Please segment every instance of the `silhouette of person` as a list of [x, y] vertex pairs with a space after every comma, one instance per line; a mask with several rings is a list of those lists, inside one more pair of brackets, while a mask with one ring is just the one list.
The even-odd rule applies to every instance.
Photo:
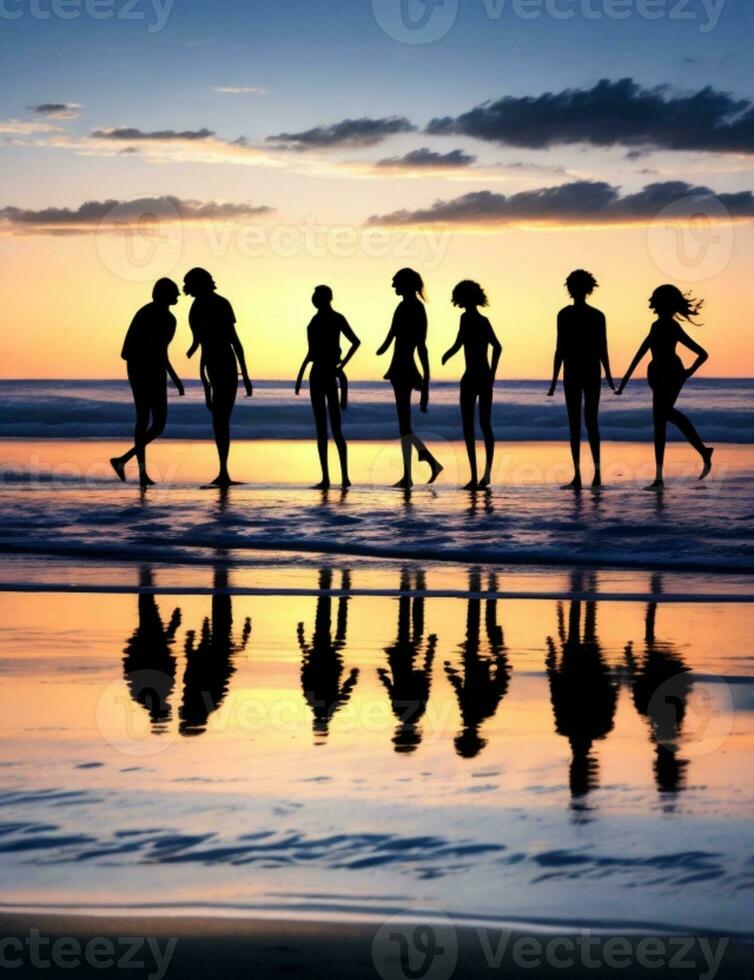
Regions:
[[[678, 743], [693, 682], [690, 670], [672, 644], [656, 640], [656, 625], [657, 602], [653, 599], [647, 606], [645, 621], [645, 646], [641, 663], [635, 658], [632, 643], [627, 646], [625, 656], [627, 672], [631, 682], [633, 702], [639, 714], [648, 720], [652, 740], [656, 750], [654, 772], [658, 791], [665, 793], [673, 793], [685, 788], [685, 778], [688, 761], [678, 758]], [[661, 593], [661, 577], [655, 574], [652, 581], [652, 595]]]
[[234, 655], [246, 649], [251, 633], [252, 625], [249, 616], [245, 619], [240, 641], [236, 642], [233, 636], [232, 598], [228, 591], [228, 571], [226, 567], [217, 565], [214, 572], [214, 588], [211, 600], [211, 618], [204, 618], [198, 642], [194, 630], [187, 632], [185, 647], [186, 664], [183, 681], [184, 688], [182, 702], [179, 712], [181, 734], [187, 736], [199, 735], [206, 730], [209, 716], [220, 707], [227, 694], [230, 680], [236, 670], [233, 660]]
[[[413, 390], [421, 391], [420, 410], [426, 413], [428, 409], [430, 374], [427, 346], [427, 318], [424, 304], [424, 286], [420, 275], [411, 268], [403, 268], [393, 276], [392, 287], [402, 299], [395, 311], [387, 337], [376, 353], [381, 356], [394, 344], [392, 359], [388, 370], [384, 377], [391, 382], [394, 392], [402, 447], [403, 465], [403, 477], [394, 485], [408, 490], [412, 485], [412, 448], [416, 448], [419, 460], [429, 463], [431, 473], [428, 483], [434, 483], [443, 468], [424, 443], [413, 431], [411, 418], [412, 410], [411, 402]], [[418, 353], [422, 373], [417, 368], [415, 357]]]
[[[415, 751], [421, 741], [420, 721], [426, 710], [431, 687], [431, 673], [438, 637], [431, 633], [424, 644], [424, 596], [411, 596], [412, 584], [408, 569], [401, 572], [398, 625], [396, 642], [384, 649], [388, 656], [388, 669], [378, 668], [378, 675], [389, 695], [393, 712], [398, 722], [392, 742], [397, 753], [408, 753]], [[425, 577], [423, 572], [417, 572], [413, 590], [423, 592], [425, 588]]]
[[216, 286], [210, 274], [202, 268], [192, 268], [184, 278], [184, 293], [195, 298], [188, 315], [194, 341], [186, 354], [190, 359], [201, 346], [200, 377], [204, 387], [206, 404], [212, 415], [214, 435], [219, 458], [219, 474], [211, 483], [215, 486], [226, 487], [235, 483], [229, 476], [228, 463], [230, 444], [230, 421], [237, 394], [239, 365], [247, 397], [252, 397], [253, 388], [248, 374], [243, 347], [237, 333], [235, 315], [229, 301], [216, 293]]
[[[322, 569], [319, 574], [319, 594], [317, 600], [315, 622], [311, 644], [306, 642], [303, 621], [298, 624], [297, 637], [302, 652], [301, 681], [303, 693], [313, 713], [313, 731], [316, 744], [322, 744], [328, 738], [330, 721], [339, 708], [347, 703], [356, 684], [360, 672], [354, 667], [343, 681], [344, 669], [342, 651], [345, 646], [347, 634], [348, 596], [343, 593], [338, 600], [336, 630], [334, 640], [332, 636], [332, 597], [328, 594], [333, 586], [333, 575], [330, 569]], [[350, 573], [345, 570], [342, 574], [342, 589], [344, 593], [350, 592]]]
[[[175, 608], [167, 627], [163, 623], [154, 594], [140, 591], [138, 597], [138, 620], [137, 625], [124, 650], [123, 673], [132, 699], [147, 710], [154, 734], [164, 731], [172, 716], [170, 700], [175, 685], [176, 661], [171, 649], [181, 620], [180, 608]], [[153, 576], [151, 568], [144, 567], [140, 569], [139, 585], [142, 590], [153, 587]]]
[[[299, 371], [294, 392], [299, 395], [307, 366], [311, 363], [309, 386], [311, 403], [315, 421], [318, 451], [323, 479], [314, 489], [329, 489], [330, 483], [328, 453], [328, 413], [333, 438], [339, 455], [342, 487], [351, 486], [348, 472], [347, 445], [342, 432], [341, 408], [347, 408], [347, 381], [344, 369], [361, 343], [344, 316], [332, 308], [333, 293], [329, 286], [319, 285], [314, 290], [312, 301], [317, 311], [307, 327], [308, 351]], [[346, 356], [342, 356], [340, 341], [342, 333], [351, 344]]]
[[[453, 345], [442, 357], [443, 365], [463, 347], [465, 360], [465, 370], [460, 383], [460, 401], [464, 436], [471, 472], [471, 479], [464, 489], [486, 488], [490, 485], [495, 444], [491, 420], [493, 387], [502, 347], [488, 319], [479, 312], [478, 307], [488, 305], [487, 295], [479, 284], [470, 280], [463, 280], [457, 284], [452, 293], [452, 304], [465, 310], [460, 319], [458, 335]], [[481, 480], [477, 479], [476, 442], [474, 417], [477, 402], [479, 406], [479, 421], [485, 444], [485, 469]], [[491, 363], [488, 359], [488, 349], [492, 350]]]
[[570, 444], [574, 470], [573, 480], [564, 488], [580, 490], [582, 485], [580, 457], [581, 453], [581, 429], [582, 407], [594, 465], [593, 488], [601, 487], [601, 450], [598, 417], [603, 368], [608, 385], [615, 390], [609, 362], [605, 315], [585, 301], [599, 285], [593, 275], [580, 269], [571, 273], [566, 280], [566, 287], [574, 303], [560, 310], [557, 320], [557, 341], [554, 359], [553, 376], [548, 396], [554, 396], [561, 367], [564, 375], [564, 389], [570, 432]]
[[134, 445], [123, 455], [111, 458], [110, 462], [119, 480], [126, 481], [125, 466], [133, 457], [137, 458], [140, 484], [143, 488], [155, 484], [146, 471], [146, 446], [164, 431], [167, 418], [167, 376], [171, 378], [180, 396], [184, 396], [184, 387], [169, 360], [168, 348], [175, 334], [176, 319], [169, 309], [177, 303], [180, 294], [177, 285], [169, 278], [161, 278], [154, 284], [151, 302], [140, 308], [131, 321], [120, 355], [127, 364], [127, 372], [136, 411]]
[[[455, 739], [456, 754], [465, 758], [475, 758], [486, 744], [479, 730], [484, 721], [494, 716], [502, 699], [508, 691], [511, 673], [502, 628], [497, 622], [497, 598], [488, 598], [485, 603], [485, 627], [488, 649], [484, 655], [481, 651], [480, 633], [481, 621], [481, 576], [477, 570], [469, 574], [469, 596], [467, 603], [466, 638], [461, 645], [463, 669], [459, 670], [446, 661], [445, 672], [456, 693], [464, 729]], [[497, 589], [496, 576], [489, 575], [489, 592], [494, 593]]]
[[[557, 733], [568, 739], [572, 753], [569, 778], [571, 793], [574, 798], [585, 796], [598, 785], [598, 764], [591, 754], [593, 742], [603, 739], [613, 730], [618, 688], [604, 659], [597, 633], [595, 600], [583, 602], [575, 599], [570, 602], [567, 631], [565, 626], [563, 604], [558, 602], [560, 653], [552, 637], [547, 638], [548, 651], [546, 665]], [[583, 575], [575, 573], [570, 587], [573, 592], [583, 592]], [[582, 605], [585, 609], [582, 633]]]
[[[714, 450], [703, 443], [691, 421], [674, 406], [685, 383], [708, 359], [708, 353], [686, 333], [680, 323], [679, 318], [693, 324], [704, 302], [685, 295], [674, 285], [664, 285], [656, 288], [649, 301], [649, 306], [657, 315], [657, 320], [653, 323], [647, 336], [640, 346], [616, 393], [621, 395], [635, 370], [648, 351], [652, 356], [648, 370], [648, 381], [653, 393], [653, 412], [656, 473], [654, 482], [645, 489], [658, 490], [664, 487], [664, 464], [667, 423], [673, 423], [702, 458], [703, 467], [699, 479], [703, 480], [710, 474]], [[697, 355], [690, 368], [686, 369], [676, 350], [679, 343]]]

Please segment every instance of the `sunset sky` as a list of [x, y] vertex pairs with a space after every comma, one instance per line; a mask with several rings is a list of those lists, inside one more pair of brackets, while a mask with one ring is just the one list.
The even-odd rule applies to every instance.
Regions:
[[[478, 278], [490, 296], [489, 315], [504, 345], [501, 377], [545, 377], [550, 371], [556, 311], [566, 300], [562, 282], [572, 267], [588, 267], [602, 284], [593, 301], [608, 314], [614, 373], [620, 375], [651, 322], [646, 300], [654, 287], [669, 280], [706, 298], [704, 322], [695, 335], [710, 351], [707, 376], [754, 376], [750, 294], [754, 254], [754, 103], [750, 56], [754, 9], [748, 0], [462, 0], [435, 7], [403, 0], [419, 28], [401, 22], [400, 0], [166, 0], [4, 0], [0, 12], [0, 252], [4, 298], [0, 372], [4, 378], [115, 378], [124, 375], [119, 350], [127, 324], [161, 274], [179, 280], [192, 265], [206, 266], [234, 307], [254, 378], [293, 378], [301, 360], [312, 286], [325, 281], [365, 345], [353, 363], [353, 377], [380, 378], [387, 365], [375, 356], [396, 302], [389, 280], [400, 266], [413, 265], [425, 278], [429, 296], [430, 351], [435, 378], [456, 378], [460, 364], [438, 365], [442, 351], [453, 341], [458, 317], [448, 298], [460, 278]], [[180, 300], [174, 364], [189, 379], [198, 368], [186, 362], [188, 298]]]

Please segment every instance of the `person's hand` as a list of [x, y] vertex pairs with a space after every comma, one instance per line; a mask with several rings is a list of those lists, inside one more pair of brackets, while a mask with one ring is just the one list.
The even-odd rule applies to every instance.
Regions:
[[442, 357], [441, 362], [443, 366], [446, 364], [449, 359], [449, 353], [445, 352]]
[[302, 385], [302, 381], [300, 378], [296, 380], [295, 387], [295, 393], [297, 396], [300, 395]]
[[185, 396], [185, 390], [184, 386], [180, 380], [177, 380], [176, 383], [177, 394], [181, 397]]
[[428, 410], [429, 394], [429, 388], [426, 384], [421, 388], [420, 407], [420, 411], [426, 414]]
[[607, 380], [607, 384], [610, 389], [615, 393], [617, 394], [616, 386], [613, 377], [609, 377], [605, 380]]
[[253, 397], [253, 386], [251, 381], [249, 378], [245, 378], [244, 381], [245, 393], [247, 397]]
[[614, 393], [618, 396], [622, 395], [625, 388], [626, 383], [624, 379], [617, 388], [613, 388]]
[[547, 397], [553, 397], [555, 393], [556, 389], [556, 385], [552, 384], [549, 389], [547, 393]]

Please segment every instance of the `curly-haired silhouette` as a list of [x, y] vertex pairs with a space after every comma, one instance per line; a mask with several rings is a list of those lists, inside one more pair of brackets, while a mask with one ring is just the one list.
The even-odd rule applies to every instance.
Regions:
[[[330, 483], [328, 453], [328, 413], [333, 437], [339, 455], [342, 487], [351, 486], [348, 472], [347, 445], [342, 432], [341, 410], [347, 407], [347, 380], [344, 369], [361, 343], [344, 316], [332, 308], [333, 293], [329, 286], [321, 285], [316, 287], [312, 296], [312, 303], [318, 311], [309, 323], [307, 330], [308, 349], [297, 378], [294, 392], [299, 395], [307, 365], [312, 364], [309, 381], [310, 398], [315, 421], [318, 451], [323, 479], [314, 489], [329, 489]], [[343, 357], [340, 342], [341, 333], [351, 343], [348, 352]]]
[[[446, 351], [442, 358], [443, 365], [463, 347], [465, 360], [465, 370], [460, 383], [460, 401], [464, 436], [472, 478], [464, 489], [485, 488], [490, 485], [495, 445], [491, 419], [493, 387], [502, 347], [488, 319], [479, 312], [478, 307], [488, 305], [486, 294], [478, 283], [465, 279], [457, 284], [452, 293], [452, 305], [463, 308], [457, 337], [450, 349]], [[485, 467], [482, 479], [478, 480], [474, 418], [477, 402], [479, 407], [479, 421], [485, 444]], [[491, 362], [487, 357], [491, 349]]]
[[[328, 593], [333, 589], [333, 572], [328, 569], [322, 569], [319, 574], [319, 594], [317, 600], [315, 622], [311, 643], [306, 642], [303, 622], [299, 622], [297, 631], [298, 641], [302, 653], [301, 682], [303, 693], [313, 713], [313, 730], [316, 744], [323, 744], [328, 737], [330, 721], [340, 707], [348, 702], [357, 681], [359, 672], [357, 668], [352, 668], [344, 680], [343, 676], [344, 668], [342, 652], [347, 640], [348, 595], [343, 593], [338, 599], [335, 638], [332, 634], [332, 598]], [[350, 572], [343, 571], [341, 581], [341, 588], [344, 593], [350, 592]]]
[[[557, 603], [560, 651], [551, 637], [547, 638], [548, 651], [546, 665], [557, 733], [567, 738], [571, 747], [570, 787], [573, 798], [583, 797], [598, 786], [598, 763], [591, 753], [593, 742], [604, 739], [612, 730], [617, 703], [618, 688], [604, 659], [597, 634], [596, 601], [571, 600], [566, 630], [563, 603]], [[571, 583], [571, 592], [583, 592], [583, 575], [575, 573]], [[582, 605], [585, 609], [582, 629]]]
[[228, 461], [230, 446], [230, 421], [237, 394], [239, 366], [247, 397], [252, 397], [253, 390], [247, 369], [244, 351], [236, 329], [236, 318], [229, 301], [216, 293], [216, 286], [210, 274], [204, 269], [194, 268], [184, 276], [184, 293], [194, 297], [189, 316], [189, 322], [194, 340], [186, 354], [190, 358], [201, 346], [200, 377], [204, 387], [206, 405], [212, 416], [214, 434], [219, 460], [219, 472], [212, 485], [226, 487], [235, 483], [229, 476]]
[[210, 715], [220, 707], [227, 693], [230, 680], [236, 670], [233, 660], [235, 654], [246, 650], [252, 627], [250, 618], [245, 618], [240, 641], [236, 642], [233, 635], [232, 599], [228, 591], [228, 571], [224, 565], [214, 568], [214, 589], [211, 601], [211, 618], [204, 618], [198, 642], [194, 630], [187, 632], [185, 645], [186, 665], [183, 681], [183, 698], [179, 713], [181, 734], [189, 737], [205, 732]]
[[[657, 314], [657, 318], [633, 359], [616, 393], [621, 395], [635, 370], [648, 351], [652, 355], [647, 377], [653, 393], [653, 413], [656, 473], [654, 482], [645, 489], [658, 490], [664, 487], [664, 465], [667, 423], [673, 423], [702, 458], [702, 469], [699, 479], [704, 480], [711, 470], [714, 449], [705, 446], [689, 418], [674, 407], [685, 383], [708, 359], [708, 353], [686, 333], [678, 319], [693, 323], [703, 306], [703, 302], [684, 295], [675, 285], [664, 285], [656, 288], [649, 301], [649, 306]], [[696, 354], [695, 362], [687, 370], [676, 351], [678, 343]]]
[[575, 476], [567, 488], [580, 490], [582, 485], [580, 457], [582, 407], [594, 465], [593, 487], [601, 487], [601, 449], [598, 416], [603, 368], [608, 385], [615, 390], [609, 361], [605, 315], [587, 303], [587, 299], [598, 285], [593, 275], [585, 270], [576, 270], [567, 277], [566, 287], [574, 303], [560, 311], [557, 320], [557, 338], [552, 380], [548, 395], [554, 395], [562, 366], [564, 375], [564, 389], [570, 432], [570, 444]]
[[[479, 733], [484, 721], [494, 716], [509, 687], [511, 672], [502, 628], [497, 622], [497, 598], [485, 599], [485, 630], [488, 650], [483, 653], [481, 646], [481, 600], [478, 596], [482, 589], [481, 576], [477, 570], [469, 573], [469, 596], [467, 603], [466, 637], [461, 646], [462, 657], [460, 670], [446, 661], [444, 666], [446, 674], [456, 694], [464, 728], [454, 741], [458, 755], [465, 758], [474, 758], [485, 747], [486, 741]], [[497, 581], [494, 575], [489, 576], [488, 590], [491, 594], [497, 592]]]
[[[678, 745], [687, 707], [688, 698], [694, 684], [690, 669], [671, 643], [657, 640], [656, 635], [657, 601], [651, 601], [647, 606], [645, 621], [645, 644], [641, 660], [637, 661], [631, 643], [627, 646], [625, 656], [627, 673], [631, 683], [633, 701], [637, 710], [649, 723], [651, 738], [656, 750], [654, 772], [658, 791], [665, 793], [673, 793], [685, 788], [685, 779], [688, 761], [678, 758]], [[655, 575], [652, 581], [652, 594], [656, 595], [662, 592], [661, 576]]]
[[[138, 623], [124, 650], [123, 673], [132, 699], [147, 710], [154, 734], [165, 730], [172, 717], [170, 699], [174, 689], [176, 669], [176, 659], [172, 651], [176, 633], [181, 621], [181, 613], [179, 608], [174, 609], [167, 627], [163, 622], [154, 594], [139, 591], [138, 600]], [[151, 568], [144, 567], [140, 569], [139, 583], [142, 590], [153, 587], [153, 574]]]
[[168, 349], [175, 333], [176, 319], [169, 308], [177, 303], [180, 294], [177, 285], [169, 278], [162, 278], [155, 283], [152, 293], [152, 301], [138, 310], [130, 325], [122, 348], [121, 357], [127, 364], [127, 372], [136, 411], [136, 418], [133, 447], [121, 456], [111, 458], [110, 462], [119, 480], [126, 481], [125, 466], [135, 456], [137, 460], [140, 484], [143, 488], [155, 484], [146, 471], [146, 446], [157, 438], [164, 430], [167, 418], [167, 377], [171, 378], [180, 396], [184, 396], [184, 387], [169, 360]]
[[[427, 318], [424, 304], [424, 286], [420, 275], [409, 267], [398, 271], [392, 279], [392, 288], [402, 298], [395, 311], [388, 335], [376, 353], [381, 356], [394, 344], [391, 363], [384, 377], [391, 382], [396, 403], [403, 458], [403, 477], [394, 485], [408, 490], [412, 485], [412, 449], [416, 448], [419, 460], [428, 463], [430, 470], [429, 483], [434, 483], [443, 468], [424, 443], [412, 430], [412, 394], [415, 389], [421, 392], [420, 408], [423, 413], [428, 410], [430, 371], [426, 342], [427, 334]], [[422, 372], [417, 367], [415, 357], [418, 353]]]
[[388, 656], [388, 669], [378, 668], [378, 675], [389, 695], [393, 712], [399, 721], [392, 741], [396, 752], [407, 753], [414, 752], [421, 742], [420, 722], [426, 710], [431, 687], [431, 673], [438, 637], [432, 633], [424, 642], [424, 596], [411, 596], [411, 591], [424, 591], [426, 586], [424, 572], [417, 572], [413, 587], [409, 571], [405, 569], [401, 572], [398, 624], [396, 641], [384, 650]]

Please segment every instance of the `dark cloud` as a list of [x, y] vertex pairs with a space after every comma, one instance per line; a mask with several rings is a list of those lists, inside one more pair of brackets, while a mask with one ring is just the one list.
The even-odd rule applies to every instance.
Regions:
[[91, 231], [103, 225], [117, 227], [150, 218], [165, 221], [215, 220], [233, 218], [244, 218], [269, 213], [272, 209], [268, 207], [253, 205], [247, 202], [235, 203], [204, 202], [193, 200], [184, 200], [168, 195], [160, 197], [149, 197], [126, 201], [111, 199], [100, 201], [87, 201], [75, 209], [50, 207], [38, 210], [25, 209], [9, 206], [0, 209], [0, 230], [31, 231], [44, 231], [52, 233], [69, 233]]
[[56, 118], [71, 118], [76, 116], [81, 107], [78, 103], [47, 102], [28, 106], [27, 110], [35, 114]]
[[418, 128], [403, 117], [394, 116], [381, 118], [346, 119], [330, 125], [317, 127], [297, 133], [283, 133], [267, 137], [269, 141], [299, 149], [310, 149], [336, 147], [366, 147], [376, 145], [388, 137], [395, 134], [413, 132]]
[[400, 156], [385, 158], [378, 161], [377, 166], [381, 167], [401, 169], [428, 168], [459, 168], [471, 166], [477, 158], [459, 149], [450, 151], [444, 154], [422, 147]]
[[734, 218], [754, 217], [754, 195], [751, 191], [729, 194], [716, 194], [709, 188], [676, 181], [652, 183], [635, 193], [621, 196], [619, 188], [604, 182], [578, 181], [557, 186], [525, 191], [510, 195], [487, 191], [472, 192], [450, 200], [436, 202], [429, 208], [412, 211], [406, 210], [370, 217], [369, 225], [413, 225], [430, 223], [503, 225], [521, 222], [552, 222], [566, 224], [635, 222], [652, 219], [667, 206], [674, 205], [674, 216], [680, 218], [700, 213], [718, 214], [722, 204]]
[[687, 95], [670, 95], [665, 87], [643, 88], [630, 77], [615, 81], [603, 80], [590, 89], [567, 89], [557, 93], [521, 97], [509, 96], [483, 104], [457, 117], [434, 118], [427, 127], [427, 133], [439, 135], [465, 135], [501, 144], [538, 149], [560, 144], [580, 143], [603, 147], [621, 145], [679, 150], [754, 153], [754, 102], [708, 87]]
[[144, 131], [133, 127], [122, 127], [117, 128], [94, 130], [91, 134], [92, 138], [119, 141], [175, 141], [180, 140], [197, 141], [209, 139], [215, 135], [213, 131], [206, 129], [178, 131], [172, 130]]

